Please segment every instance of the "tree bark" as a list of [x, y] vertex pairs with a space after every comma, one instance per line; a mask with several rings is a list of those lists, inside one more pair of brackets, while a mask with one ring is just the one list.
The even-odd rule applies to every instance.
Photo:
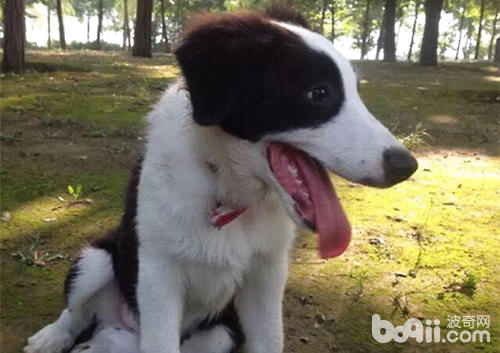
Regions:
[[485, 0], [481, 0], [480, 12], [479, 25], [476, 43], [475, 51], [474, 60], [478, 60], [479, 59], [481, 43], [481, 39], [483, 27], [483, 23], [485, 6]]
[[18, 72], [23, 71], [25, 67], [25, 27], [24, 4], [24, 0], [5, 0], [3, 12], [4, 18], [4, 35], [3, 50], [2, 71], [5, 72], [13, 71]]
[[427, 0], [425, 6], [426, 19], [425, 23], [424, 32], [420, 56], [420, 65], [437, 66], [437, 52], [439, 32], [439, 25], [441, 13], [443, 5], [443, 0]]
[[470, 50], [472, 39], [472, 30], [473, 32], [472, 26], [469, 26], [466, 36], [466, 40], [465, 45], [463, 49], [463, 58], [466, 62], [467, 61], [470, 59]]
[[384, 43], [383, 47], [384, 49], [384, 62], [396, 62], [395, 32], [396, 3], [396, 0], [385, 0], [384, 21]]
[[335, 41], [335, 26], [336, 8], [336, 2], [337, 1], [333, 0], [330, 8], [331, 14], [331, 37], [332, 45]]
[[459, 27], [459, 40], [456, 52], [455, 59], [456, 60], [458, 60], [462, 39], [463, 26], [464, 24], [466, 7], [466, 3], [464, 1], [460, 18]]
[[385, 17], [383, 17], [382, 22], [380, 26], [380, 32], [377, 40], [376, 57], [376, 58], [374, 59], [379, 60], [380, 56], [380, 52], [382, 51], [384, 42], [385, 22]]
[[47, 1], [47, 17], [48, 31], [47, 48], [50, 49], [52, 48], [51, 41], [51, 12], [50, 5]]
[[130, 43], [130, 30], [129, 25], [128, 6], [128, 0], [124, 0], [124, 15], [123, 34], [123, 41], [122, 45], [124, 50], [127, 50], [127, 38], [128, 38]]
[[495, 49], [494, 60], [492, 60], [496, 63], [500, 64], [500, 36], [498, 39], [497, 37]]
[[497, 28], [499, 13], [500, 8], [497, 7], [496, 10], [494, 19], [492, 24], [491, 37], [488, 49], [488, 61], [491, 61], [493, 55], [493, 51], [494, 39], [496, 36], [497, 32]]
[[485, 5], [485, 0], [481, 0], [480, 16], [479, 23], [478, 33], [477, 38], [475, 52], [474, 60], [478, 60], [479, 58], [480, 52], [481, 38], [483, 26], [484, 13]]
[[412, 53], [414, 42], [416, 30], [417, 25], [418, 21], [419, 10], [421, 2], [420, 0], [415, 0], [415, 15], [413, 24], [412, 29], [412, 33], [410, 43], [407, 60], [411, 62]]
[[365, 15], [364, 13], [363, 29], [361, 41], [361, 60], [365, 60], [364, 59], [368, 51], [367, 47], [368, 43], [367, 44], [370, 28], [369, 30], [370, 14], [370, 10], [371, 0], [366, 0]]
[[151, 47], [152, 17], [153, 0], [137, 0], [137, 11], [136, 24], [134, 36], [134, 44], [132, 54], [133, 56], [150, 57], [152, 56]]
[[87, 14], [87, 44], [91, 43], [90, 42], [90, 14]]
[[165, 3], [164, 5], [165, 0], [161, 0], [160, 5], [161, 12], [162, 32], [162, 40], [164, 47], [164, 51], [167, 53], [171, 52], [170, 51], [170, 47], [168, 39], [167, 32], [165, 14]]
[[326, 15], [327, 6], [328, 4], [328, 0], [323, 0], [322, 5], [321, 15], [320, 22], [320, 29], [322, 36], [324, 33], [324, 23]]
[[101, 50], [102, 45], [101, 40], [102, 42], [102, 35], [103, 15], [103, 11], [104, 13], [103, 4], [103, 0], [99, 0], [98, 3], [98, 19], [97, 36], [96, 43], [97, 49]]
[[59, 24], [59, 37], [60, 45], [61, 49], [65, 50], [66, 48], [65, 34], [63, 18], [62, 7], [62, 0], [57, 0], [56, 3], [58, 20]]

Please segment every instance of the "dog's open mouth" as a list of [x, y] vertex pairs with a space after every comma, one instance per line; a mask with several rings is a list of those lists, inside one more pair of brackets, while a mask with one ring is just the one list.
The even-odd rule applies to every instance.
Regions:
[[288, 194], [294, 202], [295, 211], [307, 226], [318, 232], [320, 254], [324, 259], [341, 255], [349, 245], [351, 234], [349, 222], [326, 171], [319, 162], [304, 152], [288, 145], [280, 143], [271, 143], [267, 151], [268, 159], [271, 169], [280, 185]]

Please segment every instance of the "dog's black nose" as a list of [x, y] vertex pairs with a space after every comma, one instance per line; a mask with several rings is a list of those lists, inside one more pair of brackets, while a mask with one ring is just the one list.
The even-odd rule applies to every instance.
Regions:
[[416, 159], [406, 150], [401, 148], [391, 148], [383, 151], [383, 166], [385, 173], [386, 180], [389, 185], [393, 185], [407, 179], [416, 171], [418, 167], [418, 163]]

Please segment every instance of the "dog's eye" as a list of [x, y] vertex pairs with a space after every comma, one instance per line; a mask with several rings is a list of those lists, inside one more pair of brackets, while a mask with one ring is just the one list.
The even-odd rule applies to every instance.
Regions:
[[328, 87], [324, 86], [318, 86], [306, 92], [306, 98], [310, 101], [316, 103], [329, 103], [331, 99], [331, 96]]

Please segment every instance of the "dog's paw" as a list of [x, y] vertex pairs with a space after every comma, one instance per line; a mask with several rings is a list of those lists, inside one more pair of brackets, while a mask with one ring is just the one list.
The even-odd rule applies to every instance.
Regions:
[[28, 339], [28, 345], [23, 349], [24, 353], [60, 353], [70, 348], [74, 340], [73, 336], [68, 332], [62, 329], [55, 323], [48, 325]]

